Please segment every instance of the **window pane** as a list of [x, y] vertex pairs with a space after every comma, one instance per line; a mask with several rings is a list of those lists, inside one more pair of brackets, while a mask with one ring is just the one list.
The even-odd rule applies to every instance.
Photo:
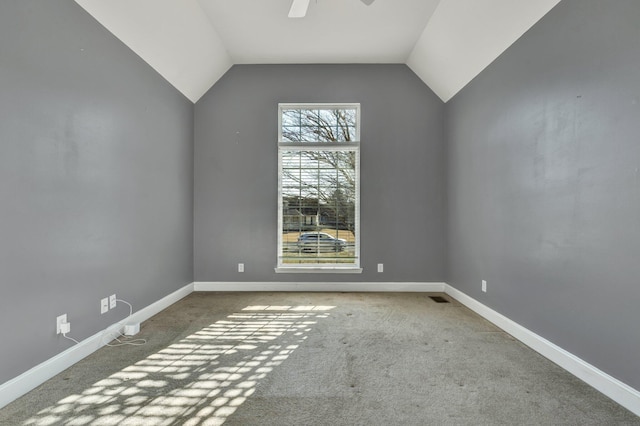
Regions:
[[356, 109], [343, 109], [338, 112], [340, 116], [340, 121], [351, 127], [356, 127], [357, 116]]
[[318, 141], [318, 137], [317, 133], [318, 133], [317, 127], [313, 126], [306, 125], [300, 127], [300, 136], [299, 141], [304, 142], [313, 142]]
[[337, 136], [337, 141], [340, 142], [344, 142], [355, 141], [356, 139], [356, 128], [354, 127], [342, 127], [338, 129]]
[[356, 133], [357, 125], [357, 112], [356, 108], [329, 108], [321, 109], [310, 108], [306, 109], [283, 109], [281, 112], [282, 116], [281, 120], [282, 124], [281, 132], [283, 141], [296, 142], [344, 142], [357, 141], [358, 137]]
[[282, 111], [282, 126], [289, 127], [296, 127], [300, 126], [300, 109], [288, 109]]
[[330, 127], [335, 128], [338, 122], [337, 117], [337, 110], [332, 109], [319, 110], [319, 116], [323, 125], [326, 127]]
[[283, 140], [292, 142], [296, 142], [300, 141], [300, 127], [298, 126], [294, 127], [290, 126], [283, 126], [282, 131], [282, 136]]
[[283, 166], [282, 187], [282, 264], [352, 264], [356, 262], [355, 231], [355, 216], [356, 187], [354, 178], [356, 174], [355, 151], [330, 151], [314, 150], [286, 151], [281, 152]]

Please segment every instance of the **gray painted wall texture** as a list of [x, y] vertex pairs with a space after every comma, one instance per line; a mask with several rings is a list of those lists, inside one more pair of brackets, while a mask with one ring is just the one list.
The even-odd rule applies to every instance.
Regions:
[[[125, 316], [125, 306], [100, 316], [99, 299], [114, 293], [141, 308], [192, 281], [439, 281], [443, 280], [639, 390], [640, 310], [638, 283], [640, 243], [640, 26], [639, 1], [564, 0], [445, 107], [404, 65], [329, 65], [235, 66], [194, 106], [70, 0], [5, 0], [0, 5], [0, 320], [12, 330], [2, 338], [0, 384], [68, 348], [71, 343], [53, 334], [55, 316], [68, 313], [74, 337], [82, 340]], [[362, 275], [276, 275], [277, 153], [277, 104], [281, 102], [360, 102], [362, 106]], [[488, 279], [488, 293], [480, 292], [480, 280]], [[246, 273], [236, 273], [237, 262], [245, 262]], [[385, 263], [385, 273], [375, 273], [376, 263]], [[192, 141], [195, 133], [195, 173]]]
[[[195, 106], [195, 281], [388, 281], [393, 282], [442, 281], [444, 277], [443, 116], [444, 104], [404, 65], [253, 65], [233, 67]], [[315, 103], [360, 102], [361, 106], [361, 256], [363, 274], [276, 274], [277, 242], [277, 140], [278, 106], [279, 102]], [[376, 273], [376, 263], [385, 263], [384, 273]], [[238, 262], [245, 262], [245, 273], [237, 273]]]
[[73, 343], [55, 335], [55, 317], [67, 312], [71, 325], [71, 336], [81, 341], [125, 317], [129, 309], [123, 304], [100, 316], [99, 299], [114, 293], [139, 310], [192, 281], [192, 223], [193, 105], [71, 0], [3, 0], [0, 4], [0, 310], [0, 322], [5, 326], [0, 349], [0, 384], [70, 347]]
[[[606, 2], [595, 0], [564, 0], [447, 105], [448, 252], [447, 282], [631, 386], [640, 390], [640, 195], [640, 2], [633, 0]], [[488, 293], [481, 293], [481, 279], [488, 280]]]

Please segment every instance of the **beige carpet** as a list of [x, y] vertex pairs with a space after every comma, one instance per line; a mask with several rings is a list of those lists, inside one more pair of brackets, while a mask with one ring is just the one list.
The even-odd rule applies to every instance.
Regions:
[[138, 337], [148, 340], [144, 346], [105, 347], [0, 411], [0, 424], [5, 425], [284, 425], [640, 425], [640, 419], [446, 296], [451, 303], [437, 303], [426, 294], [400, 293], [194, 293], [143, 324]]

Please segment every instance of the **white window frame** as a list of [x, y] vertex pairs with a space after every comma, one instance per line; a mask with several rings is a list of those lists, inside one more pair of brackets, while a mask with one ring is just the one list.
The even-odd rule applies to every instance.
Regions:
[[[278, 103], [278, 213], [277, 217], [278, 227], [277, 265], [275, 269], [276, 273], [361, 273], [360, 260], [360, 133], [361, 111], [359, 103]], [[355, 211], [354, 215], [355, 243], [355, 262], [348, 264], [288, 264], [282, 263], [283, 243], [283, 226], [282, 177], [283, 173], [282, 152], [292, 151], [317, 150], [354, 151], [356, 156], [356, 168], [355, 172], [356, 184]], [[282, 131], [282, 111], [286, 109], [337, 109], [335, 108], [356, 109], [356, 130], [355, 141], [343, 142], [292, 142], [283, 140]]]

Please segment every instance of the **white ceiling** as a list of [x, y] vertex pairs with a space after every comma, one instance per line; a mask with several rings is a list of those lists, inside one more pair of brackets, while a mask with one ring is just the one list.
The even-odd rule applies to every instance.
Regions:
[[287, 17], [292, 0], [200, 0], [200, 4], [220, 36], [234, 63], [404, 63], [436, 7], [439, 0], [377, 0], [369, 7], [359, 0], [312, 0], [305, 18], [293, 19]]
[[75, 0], [79, 4], [194, 103], [234, 64], [283, 63], [406, 63], [443, 101], [447, 101], [497, 57], [561, 0], [377, 0], [368, 7], [359, 0], [312, 0], [306, 17], [297, 19], [286, 18], [292, 0]]
[[408, 66], [445, 102], [451, 98], [493, 61], [561, 0], [442, 0], [440, 4], [420, 37], [407, 61]]

